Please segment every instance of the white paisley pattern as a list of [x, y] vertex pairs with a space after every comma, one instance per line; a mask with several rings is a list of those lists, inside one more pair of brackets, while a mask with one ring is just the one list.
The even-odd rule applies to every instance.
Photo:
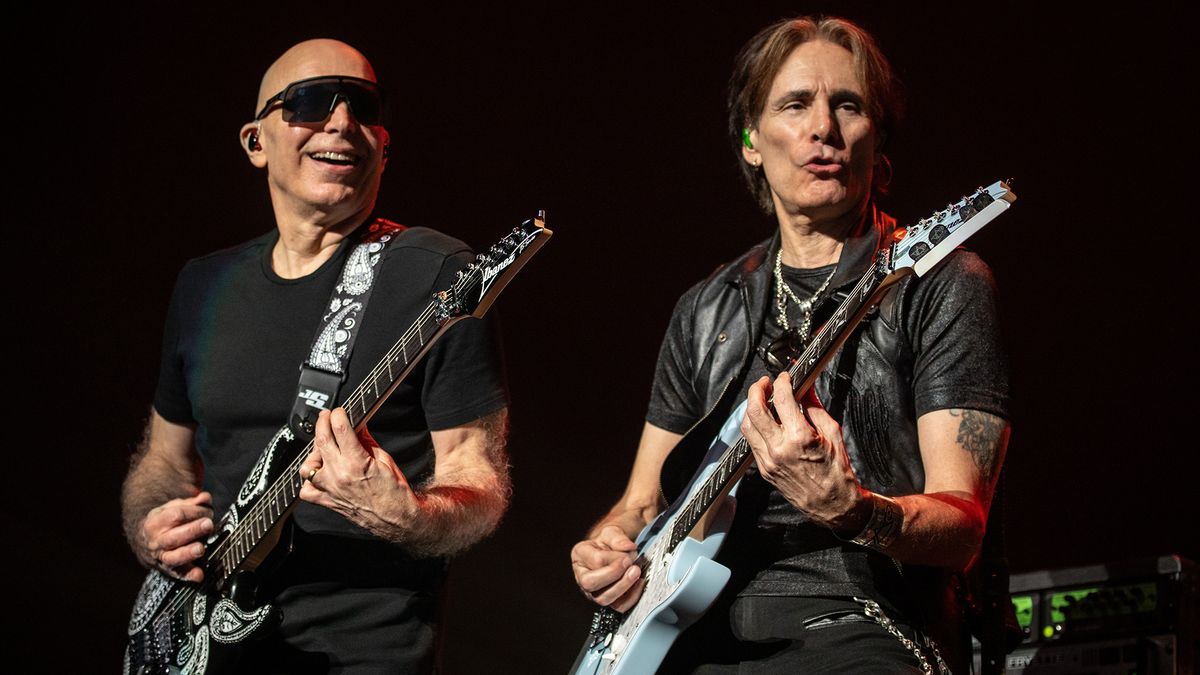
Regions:
[[272, 611], [272, 607], [268, 605], [259, 608], [250, 612], [243, 611], [231, 599], [224, 598], [216, 603], [209, 621], [212, 638], [219, 643], [226, 644], [238, 642], [242, 640], [259, 627]]
[[265, 490], [268, 480], [268, 471], [280, 441], [291, 442], [295, 437], [289, 427], [284, 426], [276, 433], [260, 456], [241, 488], [236, 500], [237, 506], [245, 507]]
[[132, 636], [145, 627], [153, 616], [158, 607], [173, 585], [170, 579], [157, 570], [151, 570], [147, 575], [136, 599], [128, 630], [128, 635]]
[[[209, 631], [208, 627], [203, 627], [193, 636], [190, 648], [195, 649], [179, 671], [182, 675], [200, 675], [206, 672], [209, 658]], [[182, 649], [180, 653], [181, 658], [186, 652]]]
[[371, 255], [369, 248], [370, 244], [360, 244], [353, 251], [344, 266], [341, 286], [341, 290], [350, 295], [359, 295], [369, 289], [373, 280], [373, 275]]
[[370, 291], [374, 280], [376, 266], [380, 263], [385, 245], [393, 239], [393, 233], [403, 228], [387, 221], [379, 220], [370, 226], [368, 236], [352, 250], [344, 264], [339, 282], [323, 319], [324, 324], [313, 345], [307, 363], [310, 367], [336, 374], [342, 374], [342, 360], [345, 355], [357, 321], [357, 313], [363, 309], [363, 302], [356, 299]]
[[340, 357], [345, 350], [345, 342], [350, 336], [342, 326], [351, 327], [355, 324], [353, 318], [346, 318], [349, 314], [359, 311], [362, 307], [361, 303], [353, 302], [346, 305], [325, 325], [315, 342], [307, 364], [313, 367], [329, 372], [338, 373], [342, 372]]
[[203, 593], [197, 593], [193, 602], [191, 619], [194, 626], [201, 626], [204, 622], [205, 613], [207, 606], [207, 596]]

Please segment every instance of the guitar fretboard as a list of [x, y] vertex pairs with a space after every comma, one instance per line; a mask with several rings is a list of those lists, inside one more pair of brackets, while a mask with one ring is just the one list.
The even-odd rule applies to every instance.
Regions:
[[[877, 293], [889, 271], [889, 250], [885, 249], [879, 252], [876, 260], [833, 314], [812, 339], [802, 354], [788, 370], [794, 391], [804, 391], [811, 387], [824, 364], [841, 345], [878, 297]], [[688, 500], [672, 521], [668, 550], [672, 551], [686, 538], [716, 501], [729, 488], [734, 477], [738, 476], [751, 457], [751, 450], [744, 437], [739, 436], [736, 442], [721, 455], [714, 469]]]
[[[367, 422], [381, 403], [408, 373], [431, 346], [436, 337], [460, 313], [456, 299], [465, 297], [480, 285], [478, 274], [467, 274], [459, 277], [451, 290], [440, 294], [427, 306], [414, 323], [371, 370], [357, 388], [340, 403], [355, 428]], [[305, 480], [299, 473], [299, 466], [312, 449], [314, 443], [310, 442], [297, 454], [253, 506], [244, 514], [240, 523], [209, 554], [210, 575], [223, 584], [262, 541], [264, 537], [296, 503]]]
[[[191, 636], [198, 635], [193, 597], [217, 597], [233, 575], [251, 560], [258, 563], [275, 543], [267, 541], [296, 504], [305, 481], [299, 474], [299, 466], [314, 447], [310, 440], [302, 449], [290, 427], [283, 427], [272, 441], [260, 467], [270, 484], [261, 491], [247, 487], [245, 492], [255, 494], [244, 513], [234, 505], [219, 524], [223, 532], [206, 552], [205, 581], [199, 585], [173, 580], [154, 570], [148, 577], [135, 608], [134, 621], [153, 614], [148, 622], [132, 626], [126, 661], [142, 664], [137, 670], [167, 671], [188, 658], [181, 650], [192, 648]], [[468, 316], [482, 316], [508, 282], [553, 233], [544, 227], [544, 213], [540, 211], [538, 217], [524, 222], [459, 272], [451, 288], [436, 294], [414, 322], [375, 365], [352, 392], [340, 401], [355, 429], [362, 429], [382, 403], [451, 324]]]

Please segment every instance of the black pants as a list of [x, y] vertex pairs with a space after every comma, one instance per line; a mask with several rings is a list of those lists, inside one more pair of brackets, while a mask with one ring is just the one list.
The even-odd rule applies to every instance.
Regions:
[[[850, 599], [838, 600], [824, 599], [814, 604], [812, 599], [750, 596], [735, 599], [727, 610], [728, 621], [723, 628], [712, 625], [700, 627], [698, 634], [681, 639], [659, 673], [693, 673], [697, 675], [727, 675], [815, 673], [922, 673], [914, 654], [872, 618], [866, 616], [862, 605]], [[912, 628], [897, 622], [896, 627], [910, 640], [914, 637]], [[937, 669], [932, 654], [925, 653], [926, 659]]]

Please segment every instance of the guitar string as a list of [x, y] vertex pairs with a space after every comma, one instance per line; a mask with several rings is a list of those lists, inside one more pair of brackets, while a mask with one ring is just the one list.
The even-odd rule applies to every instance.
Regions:
[[[436, 311], [436, 303], [430, 303], [411, 328], [390, 348], [381, 361], [377, 363], [354, 391], [342, 402], [342, 406], [357, 416], [369, 384], [373, 389], [379, 376], [384, 375], [391, 363], [400, 355], [403, 359], [406, 367], [410, 362], [407, 358], [407, 350], [408, 342], [415, 337], [421, 340], [424, 347], [423, 329]], [[239, 535], [245, 537], [245, 530], [242, 523], [252, 523], [267, 510], [269, 501], [266, 497], [276, 498], [285, 488], [294, 487], [294, 481], [277, 480], [244, 516], [233, 532], [214, 551], [214, 555], [224, 555], [234, 544]], [[299, 453], [287, 467], [287, 473], [280, 473], [281, 477], [291, 474], [298, 475], [299, 467], [311, 451], [313, 443], [311, 440], [305, 447], [306, 452]]]
[[[277, 498], [284, 489], [294, 484], [294, 480], [282, 480], [283, 476], [298, 475], [300, 465], [311, 451], [313, 442], [309, 441], [303, 452], [299, 453], [281, 474], [281, 479], [276, 481], [255, 503], [234, 528], [209, 554], [210, 558], [218, 559], [222, 562], [223, 580], [227, 579], [240, 560], [235, 563], [228, 557], [234, 545], [245, 536], [251, 523], [267, 519], [263, 516], [269, 502]], [[437, 303], [430, 303], [410, 328], [386, 353], [343, 404], [350, 406], [359, 405], [369, 383], [373, 383], [399, 355], [404, 355], [405, 367], [410, 363], [406, 357], [407, 343], [415, 337], [422, 335], [422, 329], [436, 312]], [[181, 609], [195, 594], [195, 588], [185, 587], [184, 591], [176, 594], [154, 621], [156, 628], [161, 627], [161, 622]]]
[[[679, 536], [685, 515], [690, 522], [686, 529], [689, 533], [699, 519], [699, 515], [709, 507], [700, 508], [701, 501], [713, 499], [720, 491], [717, 484], [726, 482], [736, 471], [735, 465], [741, 463], [750, 453], [746, 439], [741, 435], [718, 459], [716, 468], [687, 502], [671, 519], [671, 523], [650, 546], [646, 553], [650, 554], [647, 567], [657, 568], [662, 557], [667, 553], [663, 548], [672, 550], [683, 538]], [[788, 370], [795, 391], [797, 376], [810, 362], [814, 364], [817, 352], [828, 348], [823, 343], [835, 329], [831, 321], [826, 321], [799, 358]], [[638, 602], [620, 623], [615, 632], [620, 635], [627, 635], [637, 630], [652, 608], [649, 603]], [[850, 314], [848, 306], [855, 304], [854, 299], [861, 298], [867, 285], [875, 280], [878, 266], [876, 262], [857, 283], [847, 298], [833, 315]], [[646, 581], [651, 597], [666, 584], [664, 570]], [[666, 544], [660, 545], [668, 533], [670, 537]], [[855, 312], [862, 307], [865, 302], [859, 302]]]
[[[717, 484], [723, 483], [736, 472], [736, 468], [750, 453], [746, 439], [740, 435], [738, 439], [721, 455], [714, 470], [683, 507], [679, 511], [671, 530], [671, 541], [681, 541], [679, 529], [682, 525], [681, 517], [689, 514], [688, 532], [698, 521], [698, 516], [712, 504], [701, 507], [703, 500], [712, 499], [704, 495], [710, 491], [714, 497], [725, 487]], [[811, 363], [816, 364], [817, 352], [827, 349], [827, 345], [823, 344], [835, 329], [830, 321], [826, 321], [814, 337], [799, 359], [788, 369], [794, 392], [797, 385], [797, 375]], [[874, 264], [855, 286], [845, 302], [836, 310], [833, 316], [837, 316], [846, 310], [849, 315], [848, 305], [857, 304], [852, 301], [862, 297], [867, 285], [874, 280], [878, 271], [877, 264]], [[858, 302], [858, 310], [864, 303]], [[805, 371], [805, 377], [812, 373]], [[772, 395], [770, 403], [775, 401]]]
[[[435, 301], [429, 304], [405, 334], [390, 348], [382, 359], [376, 363], [352, 394], [343, 401], [341, 406], [352, 416], [366, 415], [367, 411], [363, 402], [369, 390], [373, 392], [376, 403], [381, 399], [378, 383], [381, 376], [388, 375], [388, 383], [384, 388], [385, 393], [396, 381], [396, 374], [392, 372], [391, 363], [399, 359], [403, 361], [401, 373], [429, 346], [437, 331], [446, 322], [434, 320], [435, 329], [430, 334], [428, 342], [425, 338], [424, 331], [430, 320], [447, 303]], [[450, 297], [457, 299], [466, 295], [480, 280], [473, 274], [461, 274], [450, 287]], [[242, 523], [253, 522], [268, 508], [269, 501], [263, 495], [243, 518]], [[474, 261], [475, 269], [485, 260], [493, 260], [500, 252], [500, 246], [515, 238], [511, 233], [505, 237], [485, 254], [477, 256]], [[284, 488], [295, 487], [295, 475], [291, 481], [277, 481], [272, 487], [272, 498], [277, 497]], [[311, 441], [306, 448], [309, 452], [298, 454], [288, 467], [290, 473], [298, 474], [299, 466], [310, 451]], [[407, 357], [408, 346], [414, 337], [420, 342], [412, 360]], [[232, 543], [235, 538], [232, 534], [223, 541]], [[227, 547], [219, 551], [222, 555], [228, 551]], [[358, 412], [357, 408], [363, 408], [362, 413]], [[447, 320], [451, 317], [447, 311]], [[245, 535], [244, 531], [237, 534]]]
[[[374, 389], [379, 376], [383, 375], [398, 355], [402, 357], [406, 367], [412, 362], [407, 359], [407, 345], [415, 336], [421, 343], [421, 348], [425, 347], [422, 329], [437, 310], [439, 303], [431, 302], [414, 323], [374, 366], [366, 377], [344, 403], [351, 411], [355, 405], [360, 405], [368, 384]], [[271, 487], [242, 518], [238, 525], [214, 548], [208, 557], [221, 559], [224, 579], [229, 577], [230, 573], [241, 561], [231, 564], [227, 557], [237, 539], [244, 538], [249, 523], [264, 520], [263, 513], [267, 508], [268, 496], [274, 500], [284, 488], [294, 484], [294, 479], [289, 481], [278, 480]], [[184, 587], [183, 591], [175, 594], [169, 603], [156, 617], [153, 622], [156, 628], [161, 628], [161, 622], [177, 612], [196, 593], [193, 587]], [[297, 455], [281, 475], [298, 475], [299, 466], [311, 451], [312, 441], [310, 441], [303, 452]], [[475, 282], [472, 274], [459, 278], [451, 288], [456, 295], [466, 293]]]
[[[621, 624], [617, 631], [618, 634], [627, 635], [635, 631], [642, 623], [652, 608], [650, 603], [639, 602], [634, 607], [630, 614]], [[661, 573], [648, 574], [646, 581], [646, 587], [643, 596], [652, 598], [657, 597], [659, 593], [666, 584], [666, 571], [662, 569]], [[655, 561], [659, 560], [663, 553], [664, 543], [664, 538], [659, 537], [652, 543], [648, 552], [650, 556], [648, 567], [657, 568]]]
[[[717, 469], [706, 480], [684, 507], [680, 509], [679, 516], [686, 515], [693, 511], [697, 512], [692, 516], [697, 516], [708, 507], [700, 508], [700, 502], [705, 492], [715, 488], [714, 478], [720, 474], [719, 470], [726, 470], [732, 475], [733, 465], [739, 464], [748, 452], [744, 437], [740, 437], [718, 460]], [[788, 370], [795, 388], [799, 372], [811, 362], [815, 365], [814, 357], [818, 347], [824, 348], [821, 344], [834, 327], [827, 321], [802, 355]], [[848, 299], [862, 297], [868, 284], [874, 281], [875, 274], [879, 271], [876, 262], [856, 285]], [[833, 316], [852, 314], [848, 309], [849, 302], [844, 302]], [[672, 527], [672, 540], [678, 538], [679, 533], [676, 528], [680, 527], [681, 523], [677, 517]], [[865, 303], [860, 302], [854, 311], [861, 309]], [[688, 531], [695, 525], [695, 521], [688, 526]], [[722, 478], [716, 482], [722, 482], [726, 479]], [[806, 371], [805, 376], [812, 374]], [[876, 284], [881, 283], [882, 278]]]
[[[390, 365], [399, 355], [405, 362], [401, 372], [412, 363], [407, 357], [407, 344], [415, 335], [421, 343], [414, 358], [427, 346], [421, 329], [436, 311], [440, 303], [434, 302], [429, 304], [410, 328], [387, 352], [355, 390], [342, 404], [350, 410], [356, 405], [361, 405], [369, 383], [379, 400], [377, 380], [386, 371], [390, 373]], [[245, 535], [245, 523], [251, 523], [260, 518], [267, 507], [266, 492], [226, 538], [215, 547], [210, 557], [222, 558], [224, 578], [229, 578], [228, 570], [240, 563], [230, 566], [224, 558], [230, 551], [234, 540]], [[161, 622], [174, 615], [195, 593], [196, 589], [192, 587], [184, 587], [180, 592], [176, 593], [168, 604], [152, 621], [156, 629], [161, 629]], [[297, 455], [289, 465], [287, 472], [293, 475], [293, 479], [288, 481], [276, 481], [268, 491], [272, 493], [272, 501], [286, 486], [293, 486], [301, 463], [311, 451], [312, 441], [305, 447], [308, 451]], [[517, 229], [485, 254], [476, 256], [474, 264], [495, 260], [502, 244], [512, 245], [521, 231]], [[478, 281], [473, 274], [461, 275], [451, 287], [455, 298], [466, 293]], [[388, 390], [395, 381], [394, 377], [384, 390]], [[444, 322], [437, 322], [438, 327], [442, 326]]]
[[[405, 361], [401, 371], [413, 362], [407, 355], [408, 345], [415, 337], [420, 343], [414, 358], [429, 344], [424, 337], [424, 330], [441, 305], [437, 302], [431, 302], [405, 334], [391, 347], [385, 355], [370, 371], [355, 390], [341, 403], [352, 415], [359, 415], [357, 408], [361, 407], [369, 388], [378, 394], [378, 379], [391, 371], [391, 363], [399, 358]], [[295, 487], [295, 479], [289, 481], [277, 481], [255, 504], [243, 517], [240, 524], [222, 543], [228, 545], [216, 547], [213, 554], [224, 556], [240, 537], [246, 536], [242, 523], [253, 523], [257, 520], [265, 520], [261, 515], [286, 487]], [[475, 280], [472, 275], [464, 275], [451, 288], [456, 297], [469, 291]], [[309, 452], [299, 453], [288, 466], [288, 472], [298, 474], [300, 464], [311, 451], [311, 441], [305, 449]], [[385, 390], [395, 383], [394, 372]], [[226, 570], [237, 566], [239, 562], [226, 566]], [[434, 321], [439, 328], [443, 323]]]
[[[717, 479], [716, 483], [723, 483], [736, 472], [733, 465], [738, 464], [750, 453], [746, 439], [741, 435], [718, 459], [717, 466], [693, 496], [671, 519], [670, 531], [672, 543], [677, 541], [681, 520], [685, 515], [695, 519], [687, 527], [688, 533], [698, 520], [699, 513], [708, 508], [698, 509], [699, 502], [706, 492], [712, 491], [714, 495], [718, 493], [714, 479], [727, 471], [726, 477]], [[876, 280], [875, 276], [880, 270], [880, 263], [876, 262], [859, 281], [848, 297], [832, 316], [851, 315], [862, 309], [866, 302], [858, 302], [854, 312], [848, 310], [851, 298], [862, 298], [868, 285], [873, 282], [872, 293], [876, 292], [882, 284], [884, 276]], [[818, 347], [834, 328], [828, 320], [813, 338], [809, 346], [797, 361], [788, 370], [795, 391], [798, 374], [811, 362], [815, 365], [814, 357]], [[628, 634], [627, 627], [634, 631], [650, 610], [641, 607], [646, 604], [639, 602], [625, 618], [615, 632], [619, 634]], [[658, 556], [664, 553], [659, 545], [665, 540], [666, 530], [653, 541], [646, 553], [651, 554], [648, 566], [657, 568]], [[647, 579], [647, 595], [652, 598], [651, 587], [658, 588], [659, 584], [655, 584], [655, 579]], [[989, 191], [981, 188], [971, 198]], [[890, 268], [892, 261], [890, 254], [885, 262]], [[978, 214], [973, 215], [960, 221], [964, 223]], [[848, 331], [856, 327], [859, 322], [855, 322], [854, 326], [847, 327]], [[661, 582], [663, 575], [653, 575]], [[964, 198], [960, 204], [970, 201]], [[770, 399], [773, 404], [774, 395]], [[805, 377], [812, 373], [806, 372]], [[608, 664], [613, 665], [615, 661]]]

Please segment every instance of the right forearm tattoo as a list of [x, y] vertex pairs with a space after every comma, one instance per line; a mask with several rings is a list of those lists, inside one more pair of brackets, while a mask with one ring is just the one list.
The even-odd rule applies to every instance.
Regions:
[[949, 414], [960, 419], [956, 440], [969, 453], [985, 480], [990, 481], [998, 470], [999, 459], [1003, 444], [1003, 439], [1006, 423], [1004, 419], [994, 415], [974, 410], [964, 409], [950, 409]]

